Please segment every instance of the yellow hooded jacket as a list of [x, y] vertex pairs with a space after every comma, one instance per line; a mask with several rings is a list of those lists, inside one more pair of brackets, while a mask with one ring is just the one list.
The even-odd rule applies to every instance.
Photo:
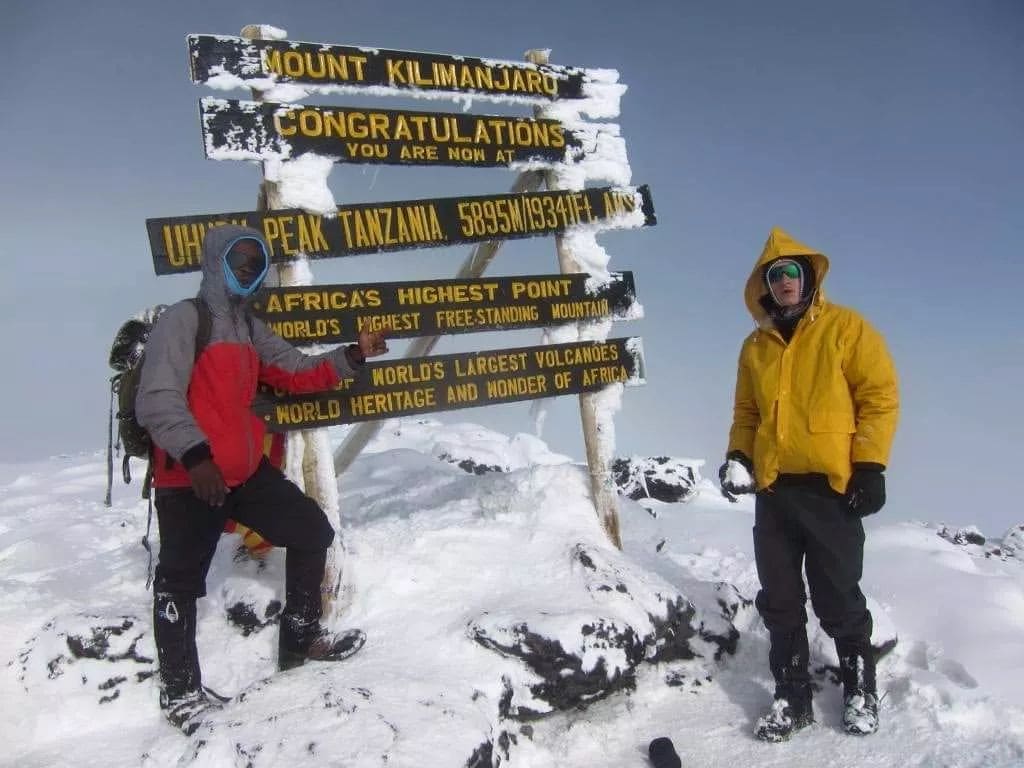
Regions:
[[[740, 451], [753, 461], [757, 487], [768, 488], [780, 474], [824, 473], [835, 491], [845, 493], [854, 461], [887, 465], [898, 417], [898, 384], [894, 366], [881, 335], [856, 311], [827, 302], [822, 287], [829, 265], [827, 257], [801, 244], [779, 228], [773, 229], [745, 287], [745, 302], [759, 327], [744, 340], [739, 358], [733, 422], [730, 432], [729, 451]], [[768, 291], [762, 268], [776, 258], [800, 255], [809, 259], [815, 271], [816, 291], [809, 307], [787, 345], [759, 301]]]

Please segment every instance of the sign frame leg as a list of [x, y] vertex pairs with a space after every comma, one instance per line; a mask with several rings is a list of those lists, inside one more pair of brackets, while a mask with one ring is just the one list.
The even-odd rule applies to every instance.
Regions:
[[[600, 393], [584, 393], [578, 396], [591, 488], [597, 516], [611, 543], [618, 549], [622, 549], [621, 533], [618, 511], [618, 497], [611, 468], [613, 460], [613, 440], [602, 439], [603, 435], [614, 436], [614, 425], [611, 414], [600, 409]], [[558, 262], [562, 274], [584, 272], [579, 262], [566, 245], [561, 235], [556, 235], [555, 239]], [[535, 65], [549, 64], [550, 49], [534, 49], [526, 52], [526, 59]], [[558, 190], [557, 174], [552, 171], [544, 171], [545, 185], [550, 190]], [[545, 117], [545, 108], [539, 107], [534, 110], [537, 117]]]

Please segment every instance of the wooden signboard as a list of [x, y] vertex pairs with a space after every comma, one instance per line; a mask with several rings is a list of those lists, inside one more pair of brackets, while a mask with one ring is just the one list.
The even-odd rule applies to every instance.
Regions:
[[431, 91], [537, 102], [585, 98], [584, 85], [600, 78], [600, 73], [571, 67], [543, 65], [431, 53], [403, 51], [280, 40], [254, 40], [236, 37], [195, 34], [187, 37], [192, 81], [199, 83], [215, 82], [228, 76], [239, 79], [238, 86], [251, 87], [267, 83], [294, 83], [346, 91], [380, 89]]
[[583, 135], [566, 129], [556, 120], [474, 114], [412, 111], [229, 100], [206, 97], [199, 104], [206, 156], [217, 160], [290, 160], [310, 152], [337, 162], [368, 164], [430, 165], [486, 167], [509, 167], [518, 163], [548, 166], [579, 161], [583, 155]]
[[285, 262], [302, 255], [312, 259], [358, 255], [427, 247], [434, 247], [559, 234], [576, 225], [591, 225], [602, 229], [633, 225], [631, 214], [638, 210], [643, 212], [643, 225], [655, 225], [656, 217], [648, 187], [592, 188], [579, 191], [556, 191], [400, 201], [337, 206], [336, 215], [329, 218], [297, 209], [224, 213], [147, 219], [146, 224], [155, 271], [159, 275], [174, 274], [201, 269], [201, 244], [208, 229], [226, 223], [251, 227], [263, 232], [276, 263]]
[[361, 329], [386, 330], [389, 338], [403, 338], [540, 327], [608, 318], [628, 320], [635, 303], [635, 287], [632, 272], [613, 273], [609, 282], [594, 283], [587, 274], [549, 275], [422, 281], [351, 285], [323, 285], [264, 289], [253, 302], [254, 313], [268, 323], [277, 334], [296, 344], [353, 342]]
[[593, 342], [581, 342], [433, 356], [367, 364], [358, 379], [344, 379], [334, 391], [297, 396], [261, 395], [252, 408], [272, 432], [306, 429], [587, 392], [593, 392], [614, 383], [640, 385], [644, 380], [641, 339], [635, 337]]

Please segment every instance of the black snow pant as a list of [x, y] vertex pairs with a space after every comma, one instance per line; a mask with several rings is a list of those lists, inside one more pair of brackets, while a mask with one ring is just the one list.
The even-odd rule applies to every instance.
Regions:
[[286, 548], [285, 614], [304, 626], [315, 625], [322, 613], [321, 590], [327, 550], [333, 542], [334, 531], [320, 507], [264, 458], [252, 476], [243, 484], [231, 490], [224, 505], [214, 508], [201, 501], [190, 488], [156, 489], [155, 498], [160, 537], [160, 548], [154, 583], [154, 632], [162, 681], [167, 696], [172, 699], [200, 689], [201, 679], [195, 642], [196, 600], [206, 594], [206, 577], [227, 518], [233, 519], [256, 531], [273, 545]]
[[866, 652], [870, 649], [872, 618], [859, 584], [862, 575], [864, 532], [860, 518], [848, 512], [845, 497], [831, 489], [824, 475], [782, 475], [770, 488], [757, 493], [753, 534], [756, 565], [761, 587], [756, 599], [756, 606], [770, 634], [771, 644], [769, 662], [777, 684], [802, 684], [808, 681], [809, 650], [806, 629], [807, 616], [803, 572], [805, 566], [812, 605], [825, 632], [835, 640], [838, 648], [852, 648]]

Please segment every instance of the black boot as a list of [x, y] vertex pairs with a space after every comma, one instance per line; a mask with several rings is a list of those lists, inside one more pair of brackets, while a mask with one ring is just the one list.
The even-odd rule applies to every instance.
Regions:
[[154, 638], [158, 656], [161, 683], [160, 704], [166, 718], [172, 724], [190, 735], [198, 728], [209, 711], [220, 708], [221, 703], [211, 699], [203, 688], [196, 644], [196, 599], [191, 595], [163, 592], [156, 592], [154, 600]]
[[808, 674], [809, 650], [805, 628], [801, 627], [789, 633], [771, 632], [771, 646], [769, 656], [770, 665], [776, 684], [774, 700], [769, 710], [759, 719], [755, 729], [755, 736], [761, 740], [775, 742], [787, 740], [795, 732], [813, 723], [812, 691]]
[[836, 647], [839, 658], [844, 700], [843, 723], [845, 732], [856, 735], [867, 735], [875, 733], [879, 727], [877, 690], [876, 683], [876, 665], [874, 653], [869, 640], [836, 640]]
[[780, 684], [776, 686], [775, 697], [769, 710], [759, 719], [755, 729], [755, 736], [762, 741], [777, 742], [788, 740], [793, 733], [813, 723], [812, 691], [809, 683], [803, 684]]
[[324, 573], [326, 558], [326, 550], [308, 551], [289, 549], [286, 558], [286, 603], [280, 619], [278, 670], [284, 671], [300, 666], [307, 660], [326, 661], [339, 661], [349, 657], [359, 650], [365, 642], [365, 635], [361, 630], [355, 629], [340, 633], [332, 633], [322, 627], [319, 620], [322, 614], [321, 584]]
[[287, 614], [282, 614], [279, 636], [279, 654], [278, 667], [279, 671], [286, 671], [302, 665], [306, 660], [321, 661], [341, 661], [351, 656], [359, 650], [365, 642], [365, 635], [360, 629], [352, 629], [339, 633], [333, 633], [322, 627], [317, 621], [310, 625]]

